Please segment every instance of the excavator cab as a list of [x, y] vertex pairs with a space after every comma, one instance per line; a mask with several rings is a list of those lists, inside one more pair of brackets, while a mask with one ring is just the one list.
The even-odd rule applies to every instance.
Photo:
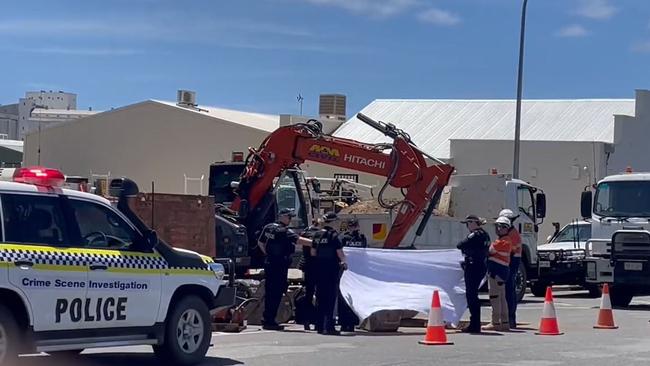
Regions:
[[215, 197], [215, 202], [218, 206], [216, 214], [216, 249], [221, 257], [228, 257], [232, 259], [242, 268], [260, 268], [263, 264], [263, 258], [257, 247], [257, 241], [262, 229], [266, 224], [276, 221], [278, 212], [282, 209], [287, 208], [293, 209], [296, 214], [289, 226], [297, 232], [303, 231], [311, 222], [313, 215], [311, 202], [312, 190], [308, 185], [303, 171], [291, 169], [286, 171], [277, 179], [272, 189], [267, 195], [265, 204], [259, 205], [257, 209], [249, 210], [246, 203], [239, 208], [247, 212], [232, 212], [226, 208], [236, 196], [235, 192], [236, 184], [245, 166], [242, 162], [219, 162], [211, 165], [209, 180], [209, 194]]

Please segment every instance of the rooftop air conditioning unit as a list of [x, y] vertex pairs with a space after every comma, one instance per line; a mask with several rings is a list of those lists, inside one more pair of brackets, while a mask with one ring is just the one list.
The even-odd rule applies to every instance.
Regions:
[[196, 102], [196, 93], [192, 91], [184, 90], [178, 90], [177, 95], [177, 104], [180, 106], [189, 106], [193, 107], [197, 105]]

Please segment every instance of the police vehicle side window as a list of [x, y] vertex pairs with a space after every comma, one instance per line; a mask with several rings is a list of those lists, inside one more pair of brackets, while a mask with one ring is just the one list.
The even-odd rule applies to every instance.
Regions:
[[60, 198], [48, 196], [21, 194], [2, 194], [3, 221], [5, 232], [5, 241], [12, 243], [58, 246], [67, 246], [67, 234], [65, 217]]
[[74, 199], [70, 199], [69, 204], [77, 224], [81, 240], [81, 247], [108, 249], [130, 249], [132, 244], [136, 243], [139, 237], [133, 228], [127, 223], [116, 213], [108, 208], [98, 204]]

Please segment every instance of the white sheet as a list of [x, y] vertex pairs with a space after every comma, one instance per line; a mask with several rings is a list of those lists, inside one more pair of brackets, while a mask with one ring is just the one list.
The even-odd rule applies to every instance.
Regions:
[[349, 270], [343, 274], [340, 285], [342, 296], [361, 320], [380, 310], [412, 310], [427, 314], [430, 310], [433, 291], [439, 290], [444, 322], [457, 325], [466, 308], [465, 287], [461, 265], [462, 256], [459, 250], [398, 250], [345, 248]]

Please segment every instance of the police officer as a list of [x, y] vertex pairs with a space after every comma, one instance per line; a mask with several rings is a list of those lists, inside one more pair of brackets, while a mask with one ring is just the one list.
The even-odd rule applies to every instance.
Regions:
[[317, 271], [316, 297], [317, 303], [317, 317], [316, 328], [319, 334], [337, 335], [341, 334], [335, 329], [334, 316], [334, 310], [339, 289], [339, 274], [341, 269], [347, 269], [346, 260], [339, 234], [331, 225], [338, 219], [336, 213], [328, 213], [323, 217], [324, 229], [317, 233], [314, 239], [311, 252], [315, 259]]
[[289, 267], [292, 261], [292, 255], [295, 251], [296, 245], [311, 246], [311, 241], [305, 238], [301, 238], [292, 230], [288, 227], [294, 214], [293, 210], [289, 209], [281, 209], [278, 214], [278, 221], [265, 226], [259, 239], [258, 244], [263, 253], [266, 255], [264, 268], [265, 270], [265, 307], [263, 315], [263, 329], [270, 330], [284, 330], [283, 326], [277, 324], [276, 319], [278, 309], [283, 295], [287, 289], [288, 284], [287, 281]]
[[[367, 240], [364, 234], [360, 232], [359, 224], [357, 220], [353, 218], [348, 221], [347, 226], [347, 232], [341, 236], [341, 242], [344, 247], [361, 248], [367, 248]], [[343, 332], [354, 332], [354, 328], [359, 322], [358, 318], [347, 303], [341, 293], [339, 293], [338, 302], [338, 318], [342, 333]]]
[[353, 219], [348, 220], [348, 227], [346, 233], [344, 233], [341, 240], [344, 247], [365, 248], [367, 247], [367, 240], [364, 234], [360, 232], [358, 220], [353, 218]]
[[469, 215], [463, 222], [467, 227], [469, 231], [469, 235], [456, 246], [461, 250], [465, 258], [463, 264], [466, 289], [466, 296], [468, 307], [470, 314], [470, 324], [462, 331], [468, 333], [481, 333], [480, 301], [478, 293], [482, 281], [485, 277], [486, 273], [486, 262], [490, 241], [490, 237], [483, 229], [484, 220], [475, 215]]
[[[314, 324], [315, 317], [314, 298], [316, 287], [316, 275], [317, 275], [314, 258], [311, 254], [311, 247], [303, 246], [303, 254], [299, 265], [299, 269], [303, 270], [305, 295], [302, 301], [304, 302], [305, 308], [305, 315], [303, 323], [305, 330], [311, 330], [311, 324]], [[302, 236], [310, 239], [314, 238], [315, 234], [321, 230], [321, 219], [314, 219], [311, 224], [302, 234]]]

